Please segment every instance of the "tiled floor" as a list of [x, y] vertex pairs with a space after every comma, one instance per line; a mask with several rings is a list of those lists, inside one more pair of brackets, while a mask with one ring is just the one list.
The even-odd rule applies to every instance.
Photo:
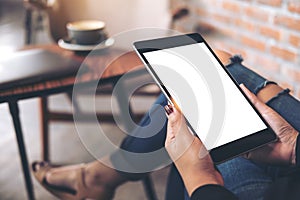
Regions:
[[[0, 200], [16, 199], [17, 200], [26, 199], [26, 195], [18, 151], [11, 119], [9, 113], [7, 104], [0, 104], [0, 164], [1, 168], [0, 173]], [[24, 16], [25, 12], [21, 1], [0, 0], [0, 59], [5, 57], [6, 55], [23, 46], [24, 42]], [[87, 162], [94, 159], [85, 149], [77, 135], [73, 124], [52, 123], [50, 127], [51, 139], [51, 153], [53, 161], [61, 163], [78, 163]], [[31, 162], [40, 158], [39, 117], [39, 111], [36, 99], [25, 100], [20, 102], [20, 112], [29, 161]], [[117, 191], [114, 199], [119, 200], [124, 199], [146, 199], [141, 182], [133, 182], [121, 186]], [[152, 175], [159, 199], [163, 199], [165, 191], [165, 187], [168, 168], [154, 172]], [[52, 98], [49, 106], [53, 109], [70, 109], [68, 102], [64, 95], [57, 95]], [[37, 199], [56, 199], [48, 193], [34, 180], [35, 195]], [[120, 140], [120, 130], [113, 124], [103, 124], [102, 128], [114, 135]], [[144, 109], [148, 107], [154, 99], [143, 99], [136, 102], [138, 109]], [[51, 41], [45, 32], [41, 32], [38, 38], [38, 43], [47, 43]], [[89, 125], [83, 124], [88, 133], [93, 125]], [[109, 101], [103, 100], [103, 105]], [[92, 134], [90, 140], [94, 140]]]

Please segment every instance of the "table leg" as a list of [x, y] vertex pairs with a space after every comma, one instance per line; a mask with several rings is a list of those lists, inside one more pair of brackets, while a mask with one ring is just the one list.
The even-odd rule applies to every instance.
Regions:
[[26, 187], [28, 199], [33, 200], [34, 200], [34, 194], [32, 182], [30, 175], [30, 172], [26, 152], [21, 125], [19, 115], [19, 110], [17, 101], [10, 101], [9, 104], [10, 113], [12, 117], [16, 135], [21, 161]]
[[48, 161], [50, 160], [49, 141], [49, 116], [48, 101], [48, 97], [46, 96], [47, 97], [42, 97], [39, 99], [40, 113], [40, 117], [41, 135], [42, 153], [42, 158], [44, 161]]

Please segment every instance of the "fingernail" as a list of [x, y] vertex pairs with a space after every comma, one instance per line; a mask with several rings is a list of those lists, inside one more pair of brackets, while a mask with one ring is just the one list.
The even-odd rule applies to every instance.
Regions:
[[168, 105], [164, 106], [165, 112], [166, 110], [167, 115], [169, 115], [174, 111], [172, 105]]

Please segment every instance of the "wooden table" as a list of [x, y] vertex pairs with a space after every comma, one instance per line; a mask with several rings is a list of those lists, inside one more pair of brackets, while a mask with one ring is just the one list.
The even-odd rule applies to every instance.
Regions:
[[[127, 52], [123, 50], [112, 48], [94, 55], [86, 57], [86, 56], [74, 53], [74, 52], [62, 49], [56, 45], [48, 45], [44, 46], [35, 46], [27, 47], [22, 50], [40, 48], [55, 52], [66, 57], [71, 57], [88, 65], [88, 71], [80, 76], [76, 81], [76, 84], [81, 84], [84, 88], [87, 83], [99, 80], [101, 77], [101, 82], [108, 82], [114, 83], [126, 72], [133, 70], [133, 73], [138, 73], [139, 71], [143, 71], [143, 65], [137, 55], [133, 52]], [[0, 90], [0, 103], [8, 102], [10, 113], [12, 117], [16, 135], [22, 166], [27, 192], [28, 198], [34, 200], [34, 194], [26, 152], [25, 144], [24, 144], [19, 113], [18, 101], [24, 99], [38, 97], [45, 97], [54, 94], [72, 91], [75, 81], [75, 76], [65, 77], [48, 81], [37, 82], [32, 84], [19, 87], [15, 87], [10, 89]], [[145, 184], [149, 186], [149, 182]], [[151, 194], [151, 191], [146, 192]]]
[[[66, 57], [71, 57], [88, 65], [89, 71], [78, 78], [76, 83], [84, 84], [88, 82], [97, 81], [101, 78], [101, 81], [109, 81], [133, 69], [139, 70], [143, 68], [143, 65], [137, 55], [133, 52], [127, 52], [123, 50], [119, 49], [112, 49], [102, 52], [97, 55], [88, 56], [77, 54], [71, 51], [65, 50], [56, 45], [48, 45], [42, 46], [27, 47], [23, 50], [38, 48], [45, 49], [57, 53]], [[66, 88], [72, 88], [75, 81], [75, 77], [73, 76], [71, 77], [65, 77], [58, 79], [43, 82], [39, 82], [29, 85], [2, 90], [0, 89], [0, 103], [12, 101], [10, 100], [14, 99], [18, 100], [57, 93], [66, 91]]]

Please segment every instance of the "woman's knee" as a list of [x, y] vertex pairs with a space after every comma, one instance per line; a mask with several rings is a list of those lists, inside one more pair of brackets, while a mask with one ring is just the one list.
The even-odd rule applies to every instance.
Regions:
[[223, 65], [228, 65], [230, 63], [230, 59], [232, 56], [230, 53], [223, 50], [215, 49], [214, 51], [218, 58], [219, 58]]

